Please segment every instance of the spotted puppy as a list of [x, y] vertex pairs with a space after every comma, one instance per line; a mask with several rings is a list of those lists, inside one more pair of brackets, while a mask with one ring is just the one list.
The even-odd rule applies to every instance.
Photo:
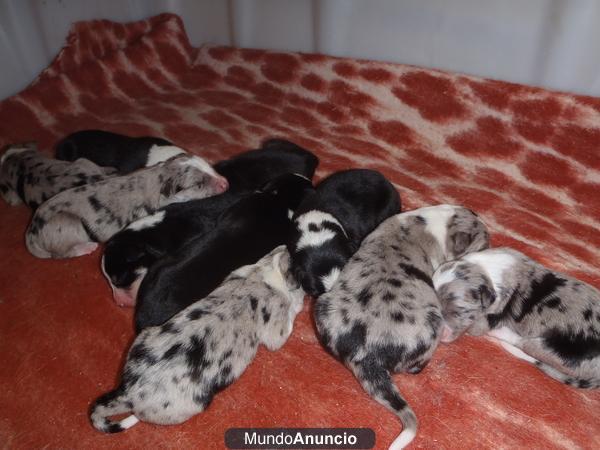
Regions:
[[86, 159], [79, 159], [71, 163], [52, 159], [39, 152], [35, 143], [10, 145], [0, 159], [0, 192], [7, 203], [11, 205], [17, 205], [23, 203], [35, 210], [39, 205], [60, 192], [107, 178], [117, 172], [113, 169], [100, 167]]
[[298, 208], [293, 218], [295, 229], [288, 244], [288, 249], [292, 257], [292, 271], [306, 292], [312, 296], [317, 297], [331, 288], [344, 265], [361, 244], [362, 240], [382, 222], [389, 217], [400, 212], [401, 206], [399, 195], [391, 183], [377, 171], [361, 169], [354, 169], [335, 173], [322, 181], [317, 187], [315, 192], [307, 197]]
[[60, 141], [56, 146], [56, 158], [60, 160], [74, 161], [80, 158], [86, 158], [100, 166], [113, 167], [121, 174], [127, 174], [141, 168], [151, 166], [186, 152], [165, 139], [154, 137], [131, 137], [101, 130], [83, 130], [71, 134]]
[[514, 355], [535, 365], [548, 375], [560, 382], [582, 388], [600, 388], [600, 292], [593, 287], [569, 276], [553, 271], [522, 254], [509, 248], [497, 248], [467, 255], [459, 260], [441, 266], [434, 276], [434, 282], [443, 306], [443, 314], [448, 328], [446, 341], [455, 340], [463, 331], [477, 336], [485, 333], [501, 342], [504, 348]]
[[105, 247], [101, 263], [102, 271], [111, 286], [115, 302], [120, 306], [134, 306], [141, 281], [150, 267], [164, 257], [174, 253], [186, 243], [211, 231], [216, 227], [220, 216], [230, 207], [246, 195], [227, 191], [222, 194], [181, 203], [173, 203], [159, 209], [155, 213], [137, 220], [110, 238]]
[[306, 194], [312, 190], [312, 183], [304, 177], [293, 174], [285, 174], [270, 182], [259, 191], [245, 197], [230, 207], [224, 214], [219, 217], [217, 226], [210, 232], [191, 241], [150, 268], [141, 283], [136, 303], [135, 325], [138, 332], [144, 328], [161, 324], [199, 298], [202, 298], [212, 291], [233, 271], [242, 266], [254, 263], [274, 248], [287, 242], [292, 225], [290, 216]]
[[223, 192], [227, 186], [226, 180], [220, 176], [202, 159], [195, 156], [182, 155], [162, 163], [126, 176], [115, 177], [65, 191], [53, 197], [37, 209], [26, 234], [26, 246], [32, 254], [41, 258], [63, 258], [79, 256], [90, 253], [96, 249], [99, 242], [104, 242], [129, 223], [153, 212], [158, 208], [171, 203], [206, 197]]
[[[206, 409], [216, 393], [235, 381], [252, 361], [261, 343], [273, 352], [283, 346], [291, 333], [295, 317], [302, 308], [304, 293], [289, 274], [289, 254], [281, 245], [255, 264], [237, 269], [218, 288], [205, 298], [189, 306], [160, 327], [147, 328], [135, 340], [128, 354], [119, 388], [102, 396], [93, 404], [90, 415], [93, 426], [100, 431], [114, 433], [129, 428], [140, 420], [163, 425], [181, 423]], [[109, 419], [115, 414], [131, 413], [128, 417], [118, 421]]]
[[230, 190], [236, 192], [242, 191], [251, 192], [259, 188], [271, 180], [281, 175], [289, 173], [295, 173], [312, 180], [315, 170], [320, 160], [311, 152], [289, 141], [280, 139], [269, 139], [264, 142], [260, 148], [241, 153], [227, 160], [221, 161], [213, 165], [216, 171], [227, 178], [230, 184]]
[[416, 436], [417, 418], [392, 382], [391, 374], [398, 372], [418, 373], [426, 366], [439, 342], [442, 323], [441, 306], [434, 290], [431, 278], [435, 269], [442, 263], [459, 257], [466, 253], [487, 248], [489, 239], [486, 227], [473, 212], [463, 207], [446, 205], [423, 208], [393, 216], [384, 222], [366, 238], [359, 249], [349, 261], [331, 290], [318, 298], [315, 307], [315, 320], [319, 336], [324, 346], [350, 369], [368, 394], [400, 418], [405, 428], [389, 448], [398, 449], [407, 445]]

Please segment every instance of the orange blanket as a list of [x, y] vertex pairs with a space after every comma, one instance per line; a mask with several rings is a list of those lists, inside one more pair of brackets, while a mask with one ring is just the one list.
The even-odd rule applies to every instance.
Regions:
[[[207, 46], [197, 49], [189, 44], [179, 17], [164, 15], [126, 25], [103, 21], [75, 23], [64, 50], [28, 89], [0, 103], [0, 145], [33, 139], [49, 151], [59, 137], [78, 129], [99, 128], [131, 135], [160, 135], [215, 162], [273, 136], [288, 138], [314, 151], [321, 159], [319, 177], [343, 168], [364, 167], [380, 170], [396, 184], [406, 209], [440, 203], [464, 204], [478, 212], [491, 229], [493, 245], [509, 245], [547, 264], [600, 287], [600, 99], [569, 95], [546, 90], [408, 66], [304, 54]], [[281, 351], [273, 354], [263, 349], [241, 379], [217, 397], [208, 410], [181, 426], [163, 427], [141, 424], [117, 436], [104, 436], [89, 426], [87, 412], [91, 401], [114, 386], [132, 335], [132, 311], [116, 307], [99, 269], [99, 254], [67, 261], [38, 260], [28, 254], [22, 240], [31, 212], [24, 206], [11, 208], [0, 200], [0, 444], [9, 448], [222, 448], [224, 432], [231, 427], [371, 427], [377, 432], [377, 448], [386, 448], [400, 430], [400, 423], [392, 414], [367, 397], [349, 371], [323, 351], [316, 339], [308, 302], [297, 320], [292, 337]], [[421, 421], [414, 448], [600, 448], [600, 393], [573, 389], [553, 381], [525, 362], [517, 360], [486, 340], [466, 337], [440, 348], [421, 375], [396, 375], [395, 381]]]

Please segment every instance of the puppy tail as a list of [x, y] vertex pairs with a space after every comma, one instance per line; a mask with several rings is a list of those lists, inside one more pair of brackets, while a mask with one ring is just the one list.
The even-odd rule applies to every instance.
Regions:
[[111, 416], [126, 413], [131, 411], [131, 407], [127, 405], [127, 401], [126, 396], [123, 392], [122, 386], [103, 395], [95, 401], [90, 410], [90, 419], [94, 427], [98, 430], [105, 433], [117, 433], [126, 430], [139, 422], [139, 420], [133, 413], [122, 420], [115, 421], [108, 418]]
[[374, 399], [399, 417], [403, 425], [403, 430], [392, 443], [389, 448], [391, 450], [399, 450], [404, 448], [413, 440], [416, 435], [418, 424], [417, 418], [413, 411], [401, 395], [391, 378], [389, 371], [384, 368], [376, 361], [369, 361], [363, 360], [356, 363], [353, 362], [348, 364], [350, 368], [366, 392]]
[[592, 389], [600, 387], [600, 378], [583, 379], [585, 378], [575, 378], [563, 373], [551, 366], [543, 362], [536, 360], [534, 364], [547, 375], [556, 380], [560, 382], [577, 388], [588, 389]]

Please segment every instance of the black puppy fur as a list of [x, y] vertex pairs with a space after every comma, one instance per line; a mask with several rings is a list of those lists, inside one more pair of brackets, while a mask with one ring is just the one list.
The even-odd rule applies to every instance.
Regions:
[[[229, 191], [253, 191], [277, 176], [287, 173], [294, 173], [302, 175], [307, 178], [312, 179], [315, 171], [319, 163], [319, 159], [311, 152], [289, 141], [280, 139], [270, 139], [262, 143], [261, 148], [245, 152], [223, 161], [216, 163], [213, 167], [219, 174], [226, 177], [229, 183]], [[264, 167], [270, 168], [267, 172]]]
[[294, 214], [294, 229], [287, 247], [292, 259], [292, 272], [305, 291], [313, 297], [317, 297], [329, 289], [344, 265], [357, 250], [364, 238], [386, 219], [400, 212], [401, 208], [400, 196], [392, 184], [379, 172], [366, 169], [353, 169], [335, 173], [320, 182], [315, 191], [306, 197]]
[[100, 166], [114, 167], [123, 175], [146, 166], [148, 161], [148, 154], [152, 146], [172, 146], [173, 144], [165, 139], [154, 137], [131, 137], [101, 130], [83, 130], [68, 135], [56, 145], [56, 158], [60, 160], [73, 161], [79, 158], [85, 158]]
[[135, 326], [137, 333], [146, 327], [160, 325], [199, 298], [203, 298], [213, 290], [234, 270], [242, 266], [254, 263], [274, 248], [287, 242], [291, 229], [290, 211], [295, 210], [304, 197], [313, 190], [312, 183], [304, 177], [291, 174], [286, 174], [270, 182], [258, 192], [251, 194], [237, 202], [219, 218], [217, 227], [205, 235], [191, 241], [174, 254], [157, 263], [147, 273], [140, 287], [135, 312]]

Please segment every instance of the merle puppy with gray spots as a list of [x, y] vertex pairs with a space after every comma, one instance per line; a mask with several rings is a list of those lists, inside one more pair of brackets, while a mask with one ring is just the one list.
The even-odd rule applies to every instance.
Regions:
[[0, 159], [0, 192], [7, 203], [14, 205], [24, 203], [34, 210], [45, 201], [57, 194], [68, 189], [99, 181], [109, 177], [117, 173], [114, 169], [100, 167], [87, 159], [78, 159], [71, 163], [52, 159], [39, 152], [35, 143], [10, 145]]
[[37, 209], [26, 234], [26, 246], [32, 254], [41, 258], [65, 258], [85, 255], [95, 250], [100, 242], [104, 242], [129, 223], [153, 212], [158, 208], [171, 203], [206, 197], [223, 192], [227, 186], [226, 180], [220, 176], [202, 159], [195, 156], [182, 155], [159, 164], [124, 176], [115, 177], [68, 190], [56, 195]]
[[387, 218], [400, 212], [401, 206], [400, 197], [393, 185], [379, 172], [365, 169], [353, 169], [335, 173], [319, 183], [314, 193], [308, 196], [299, 207], [293, 217], [295, 229], [287, 246], [292, 258], [292, 270], [297, 279], [309, 295], [316, 297], [330, 289], [345, 264], [358, 248], [365, 237]]
[[213, 290], [234, 270], [242, 266], [254, 263], [274, 248], [287, 242], [292, 226], [291, 217], [293, 211], [307, 194], [313, 190], [311, 181], [299, 175], [285, 174], [268, 183], [260, 191], [247, 196], [237, 202], [218, 218], [218, 224], [211, 232], [192, 240], [175, 252], [165, 257], [159, 262], [151, 267], [141, 283], [136, 304], [135, 325], [138, 332], [144, 328], [161, 324], [196, 300], [205, 296]]
[[84, 157], [100, 166], [113, 167], [122, 175], [127, 174], [144, 167], [148, 167], [167, 160], [177, 155], [187, 153], [183, 149], [162, 138], [143, 136], [145, 137], [131, 137], [101, 130], [83, 130], [68, 135], [56, 145], [56, 158], [60, 160], [73, 161]]
[[295, 173], [312, 180], [315, 171], [320, 161], [313, 153], [289, 141], [281, 139], [270, 139], [263, 142], [260, 148], [244, 152], [229, 159], [217, 163], [213, 166], [217, 172], [226, 177], [230, 184], [230, 192], [252, 192], [278, 176], [288, 173]]
[[433, 277], [434, 283], [443, 306], [443, 312], [447, 328], [445, 341], [452, 341], [465, 331], [473, 335], [486, 334], [498, 340], [507, 351], [520, 358], [534, 364], [549, 376], [563, 383], [582, 388], [600, 388], [600, 290], [567, 275], [553, 271], [517, 251], [507, 248], [497, 248], [467, 255], [459, 260], [441, 266]]
[[[256, 263], [236, 270], [218, 288], [205, 298], [189, 306], [160, 327], [146, 328], [135, 340], [128, 354], [120, 384], [115, 390], [101, 396], [92, 406], [90, 416], [93, 426], [100, 431], [108, 433], [120, 432], [136, 424], [139, 420], [164, 425], [181, 423], [206, 409], [216, 393], [235, 381], [252, 361], [260, 343], [273, 352], [282, 347], [291, 334], [295, 317], [302, 308], [304, 292], [289, 274], [289, 254], [281, 245]], [[111, 415], [131, 413], [122, 420], [110, 420]]]
[[426, 366], [439, 342], [442, 323], [441, 307], [431, 280], [434, 270], [442, 263], [459, 257], [466, 253], [488, 248], [489, 240], [485, 225], [473, 212], [460, 206], [442, 205], [419, 209], [394, 216], [388, 219], [366, 238], [359, 249], [348, 262], [331, 290], [317, 298], [314, 313], [318, 333], [324, 346], [350, 369], [368, 394], [399, 417], [404, 429], [389, 448], [398, 449], [407, 445], [416, 436], [417, 422], [415, 414], [392, 382], [391, 374], [399, 372], [418, 373]]

